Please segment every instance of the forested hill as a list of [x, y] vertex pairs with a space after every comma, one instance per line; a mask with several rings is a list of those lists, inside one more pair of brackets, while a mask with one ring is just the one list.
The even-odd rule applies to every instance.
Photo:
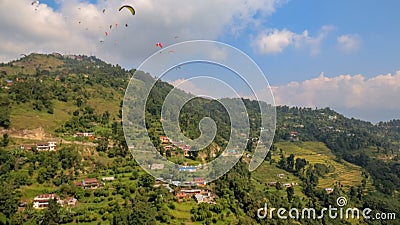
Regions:
[[[17, 213], [18, 201], [31, 199], [38, 194], [47, 192], [76, 197], [80, 203], [75, 209], [76, 213], [63, 222], [73, 224], [78, 221], [110, 222], [104, 224], [120, 224], [128, 218], [149, 218], [158, 224], [222, 224], [229, 219], [234, 224], [269, 224], [269, 221], [258, 221], [255, 216], [258, 208], [263, 206], [267, 199], [275, 207], [321, 207], [335, 204], [336, 198], [343, 195], [351, 198], [352, 203], [359, 207], [370, 207], [382, 212], [399, 212], [400, 196], [400, 119], [376, 124], [346, 117], [329, 108], [315, 109], [281, 106], [277, 107], [277, 128], [273, 146], [265, 161], [257, 170], [251, 173], [247, 171], [249, 157], [243, 157], [231, 171], [208, 186], [216, 196], [216, 204], [198, 204], [192, 199], [175, 204], [176, 196], [166, 190], [153, 187], [154, 181], [133, 161], [126, 145], [121, 123], [121, 108], [125, 90], [135, 70], [126, 70], [117, 65], [108, 64], [94, 57], [55, 54], [31, 54], [15, 61], [0, 64], [0, 130], [2, 134], [0, 150], [0, 184], [6, 188], [0, 191], [0, 224], [4, 215], [18, 221], [28, 221], [35, 217], [33, 211], [26, 210]], [[230, 119], [223, 107], [216, 101], [196, 97], [182, 108], [179, 120], [184, 134], [194, 139], [199, 135], [198, 122], [206, 116], [212, 116], [219, 130], [213, 143], [203, 153], [184, 155], [181, 149], [167, 150], [160, 140], [162, 134], [160, 112], [163, 99], [174, 86], [159, 81], [150, 96], [146, 109], [146, 121], [153, 143], [164, 156], [181, 164], [186, 160], [191, 166], [210, 161], [225, 145], [229, 136]], [[244, 103], [248, 111], [251, 129], [245, 155], [252, 153], [258, 141], [256, 138], [261, 129], [259, 110], [257, 102], [246, 99]], [[103, 176], [115, 176], [116, 181], [106, 184], [106, 188], [94, 191], [78, 189], [73, 181]], [[52, 139], [65, 141], [57, 152], [38, 152], [21, 150], [19, 145]], [[152, 81], [152, 76], [143, 72], [133, 78], [145, 84]], [[40, 128], [45, 133], [45, 137], [26, 135], [31, 131]], [[83, 132], [93, 133], [93, 139], [74, 135]], [[295, 184], [294, 188], [283, 189], [283, 182]], [[319, 221], [300, 221], [305, 224], [321, 224]], [[334, 188], [335, 192], [329, 194], [324, 190], [329, 187]], [[323, 224], [342, 224], [342, 220], [333, 223], [329, 220]], [[289, 224], [294, 221], [274, 221]], [[276, 176], [284, 173], [285, 179]], [[274, 187], [268, 185], [277, 181]]]
[[[120, 121], [120, 108], [124, 92], [130, 78], [135, 70], [128, 71], [117, 65], [108, 64], [92, 56], [63, 55], [55, 53], [49, 55], [31, 54], [15, 61], [0, 65], [1, 90], [0, 95], [1, 106], [0, 125], [6, 128], [24, 129], [42, 126], [47, 132], [58, 136], [66, 133], [81, 132], [96, 132], [102, 135], [102, 129], [95, 124], [106, 124], [106, 120]], [[277, 108], [277, 128], [275, 141], [317, 141], [325, 143], [338, 157], [368, 168], [371, 166], [364, 163], [376, 160], [383, 161], [390, 167], [389, 171], [398, 171], [397, 161], [399, 157], [400, 120], [379, 123], [375, 125], [361, 120], [347, 118], [328, 108], [316, 109], [281, 106]], [[217, 134], [216, 143], [222, 144], [228, 136], [225, 128], [229, 126], [229, 122], [222, 108], [215, 102], [200, 99], [186, 107], [189, 111], [183, 114], [189, 116], [181, 116], [181, 123], [186, 125], [185, 132], [190, 136], [198, 136], [197, 123], [204, 115], [216, 114], [214, 120], [218, 121], [221, 132]], [[159, 116], [160, 108], [151, 103], [160, 103], [172, 87], [171, 85], [159, 83], [148, 106], [153, 114], [153, 121], [159, 121]], [[257, 105], [254, 101], [246, 100], [245, 103], [251, 117], [256, 119], [251, 120], [252, 135], [256, 135], [260, 125]], [[375, 175], [380, 179], [399, 187], [398, 172], [394, 178], [386, 179], [386, 176]], [[137, 78], [144, 82], [152, 78], [149, 74], [139, 73]], [[386, 191], [392, 192], [393, 187], [387, 188], [377, 185]], [[162, 134], [161, 130], [155, 130], [154, 136]], [[190, 114], [190, 109], [196, 107], [195, 114]], [[368, 170], [376, 171], [376, 166]], [[387, 167], [379, 169], [386, 171]], [[35, 116], [35, 121], [30, 120]]]

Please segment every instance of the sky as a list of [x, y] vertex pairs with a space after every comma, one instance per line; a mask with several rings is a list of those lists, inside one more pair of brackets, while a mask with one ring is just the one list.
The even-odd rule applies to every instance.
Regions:
[[[276, 104], [309, 107], [329, 107], [347, 116], [375, 122], [400, 118], [400, 85], [400, 26], [398, 26], [400, 1], [352, 0], [319, 1], [311, 0], [125, 0], [99, 0], [95, 1], [61, 0], [36, 1], [28, 0], [0, 0], [0, 61], [5, 62], [17, 59], [22, 55], [35, 52], [42, 53], [82, 54], [93, 55], [112, 64], [118, 64], [128, 69], [138, 67], [148, 57], [161, 49], [154, 44], [160, 42], [165, 46], [196, 39], [213, 40], [229, 44], [247, 54], [261, 69], [271, 85]], [[131, 5], [137, 10], [134, 16], [127, 10], [118, 11], [119, 7], [126, 4]], [[183, 75], [175, 81], [188, 79], [187, 75]]]

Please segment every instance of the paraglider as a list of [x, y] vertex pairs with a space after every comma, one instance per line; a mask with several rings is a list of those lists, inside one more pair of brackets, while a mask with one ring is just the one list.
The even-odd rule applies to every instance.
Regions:
[[102, 12], [105, 13], [105, 10], [107, 9], [103, 9]]
[[125, 8], [126, 8], [130, 11], [132, 15], [135, 15], [135, 10], [132, 6], [126, 5], [124, 5], [120, 7], [119, 10], [120, 11]]
[[112, 29], [112, 25], [110, 25], [109, 28]]
[[35, 6], [35, 11], [37, 11], [39, 6], [39, 1], [34, 1], [30, 4], [33, 6]]
[[105, 32], [105, 35], [108, 36], [108, 32]]
[[163, 47], [162, 43], [159, 42], [155, 44], [157, 47], [163, 48]]
[[125, 24], [125, 27], [128, 27], [128, 24]]

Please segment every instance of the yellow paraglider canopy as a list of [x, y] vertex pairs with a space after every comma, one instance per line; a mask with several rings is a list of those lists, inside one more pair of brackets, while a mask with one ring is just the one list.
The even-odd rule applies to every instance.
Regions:
[[124, 5], [120, 7], [119, 10], [120, 12], [123, 8], [127, 8], [132, 14], [133, 15], [135, 15], [135, 10], [132, 6], [128, 5]]

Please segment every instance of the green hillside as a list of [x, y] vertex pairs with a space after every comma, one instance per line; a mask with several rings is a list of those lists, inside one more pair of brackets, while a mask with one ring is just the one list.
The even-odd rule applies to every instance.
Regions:
[[[281, 106], [277, 108], [277, 130], [271, 150], [259, 168], [251, 173], [247, 168], [256, 144], [261, 125], [258, 104], [254, 101], [243, 99], [250, 118], [250, 138], [244, 155], [236, 166], [221, 178], [205, 186], [191, 187], [211, 192], [214, 204], [197, 203], [193, 196], [181, 199], [177, 194], [184, 188], [170, 185], [168, 189], [146, 173], [135, 161], [129, 151], [122, 128], [121, 105], [127, 85], [134, 71], [128, 71], [117, 65], [110, 65], [94, 57], [82, 56], [65, 56], [55, 53], [50, 55], [32, 54], [15, 61], [0, 65], [0, 130], [2, 134], [0, 152], [0, 223], [1, 224], [251, 224], [399, 224], [398, 219], [384, 221], [325, 218], [321, 220], [294, 219], [282, 220], [276, 217], [264, 220], [257, 218], [257, 210], [266, 203], [272, 207], [296, 208], [313, 207], [317, 209], [336, 205], [336, 199], [341, 196], [346, 197], [352, 207], [373, 209], [373, 213], [395, 213], [400, 217], [400, 172], [399, 151], [400, 124], [398, 120], [375, 124], [345, 117], [330, 109], [313, 109]], [[186, 156], [178, 149], [167, 152], [158, 137], [164, 135], [161, 124], [161, 105], [172, 86], [163, 82], [157, 82], [146, 106], [146, 125], [155, 146], [163, 155], [173, 161], [194, 165], [210, 161], [224, 149], [228, 140], [231, 122], [224, 108], [216, 101], [200, 98], [194, 99], [183, 108], [179, 120], [183, 134], [194, 139], [200, 135], [198, 124], [203, 117], [210, 116], [217, 123], [218, 131], [215, 140], [199, 153]], [[33, 198], [38, 195], [56, 193], [62, 199], [77, 198], [76, 206], [61, 206], [52, 201], [46, 209], [33, 209]], [[38, 151], [36, 143], [57, 141], [57, 151]], [[143, 72], [133, 78], [144, 86], [153, 80], [152, 76]], [[97, 188], [82, 188], [82, 180], [96, 178], [98, 182]], [[101, 180], [113, 176], [112, 180]]]

